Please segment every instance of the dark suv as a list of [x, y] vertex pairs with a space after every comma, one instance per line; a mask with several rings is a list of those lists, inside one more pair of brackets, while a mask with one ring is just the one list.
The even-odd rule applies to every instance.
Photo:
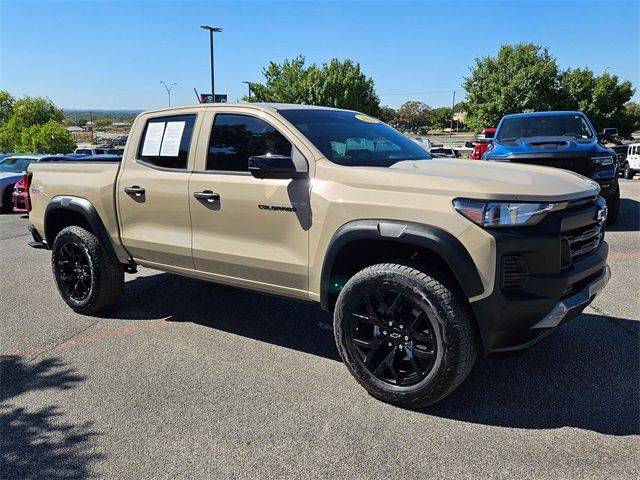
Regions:
[[618, 216], [620, 197], [618, 182], [619, 161], [614, 151], [601, 145], [600, 140], [618, 134], [616, 129], [607, 128], [601, 133], [597, 133], [588, 118], [582, 112], [566, 111], [514, 114], [504, 116], [498, 125], [493, 141], [483, 156], [484, 160], [509, 162], [556, 167], [572, 171], [592, 179], [600, 185], [600, 195], [605, 198], [608, 209], [607, 225], [614, 224]]

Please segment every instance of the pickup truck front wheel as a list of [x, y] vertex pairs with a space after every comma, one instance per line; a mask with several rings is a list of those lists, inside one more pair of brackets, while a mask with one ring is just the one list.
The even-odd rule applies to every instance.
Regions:
[[475, 361], [479, 347], [478, 337], [467, 300], [454, 283], [437, 270], [410, 264], [392, 263], [371, 266], [354, 275], [343, 288], [338, 298], [334, 315], [334, 330], [339, 353], [356, 380], [373, 396], [383, 401], [406, 408], [415, 408], [433, 404], [451, 393], [468, 375]]
[[92, 314], [112, 306], [117, 300], [122, 291], [124, 280], [124, 267], [111, 261], [95, 236], [90, 232], [78, 226], [69, 226], [59, 232], [54, 241], [52, 249], [52, 267], [58, 289], [63, 299], [74, 311], [84, 314]]

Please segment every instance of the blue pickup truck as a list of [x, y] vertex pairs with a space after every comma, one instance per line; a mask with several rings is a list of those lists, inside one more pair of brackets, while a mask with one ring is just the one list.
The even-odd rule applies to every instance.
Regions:
[[611, 225], [616, 222], [619, 210], [620, 196], [618, 181], [619, 164], [615, 151], [600, 144], [603, 138], [615, 136], [618, 130], [606, 127], [602, 133], [597, 133], [588, 118], [582, 112], [570, 111], [542, 112], [514, 114], [504, 116], [498, 125], [494, 138], [483, 157], [483, 160], [519, 163], [564, 168], [592, 179], [600, 185], [600, 195], [605, 199], [608, 209], [607, 225]]

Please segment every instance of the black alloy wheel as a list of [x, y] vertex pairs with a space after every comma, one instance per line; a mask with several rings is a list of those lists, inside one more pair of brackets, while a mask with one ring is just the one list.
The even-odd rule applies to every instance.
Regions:
[[437, 320], [435, 312], [426, 304], [420, 304], [410, 297], [396, 290], [380, 288], [365, 296], [352, 315], [352, 320], [345, 333], [350, 341], [351, 349], [357, 354], [366, 369], [380, 380], [395, 386], [409, 386], [421, 382], [433, 368], [438, 348], [434, 330]]
[[88, 298], [91, 292], [93, 281], [93, 270], [89, 256], [85, 249], [80, 244], [68, 242], [62, 245], [56, 260], [56, 276], [61, 290], [71, 299], [77, 302], [83, 302]]

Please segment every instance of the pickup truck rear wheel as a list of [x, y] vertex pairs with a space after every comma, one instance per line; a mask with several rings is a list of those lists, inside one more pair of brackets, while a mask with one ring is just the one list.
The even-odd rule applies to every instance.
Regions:
[[475, 361], [479, 347], [478, 337], [467, 300], [457, 286], [438, 270], [407, 263], [390, 263], [371, 266], [354, 275], [343, 288], [338, 298], [334, 315], [334, 329], [337, 346], [342, 359], [358, 382], [373, 396], [385, 402], [404, 407], [415, 408], [433, 404], [451, 393], [468, 375]]
[[74, 311], [84, 314], [92, 314], [112, 306], [117, 300], [122, 290], [124, 282], [124, 266], [115, 263], [110, 260], [96, 237], [90, 232], [78, 226], [69, 226], [59, 232], [54, 241], [52, 251], [52, 267], [58, 289], [63, 299]]

